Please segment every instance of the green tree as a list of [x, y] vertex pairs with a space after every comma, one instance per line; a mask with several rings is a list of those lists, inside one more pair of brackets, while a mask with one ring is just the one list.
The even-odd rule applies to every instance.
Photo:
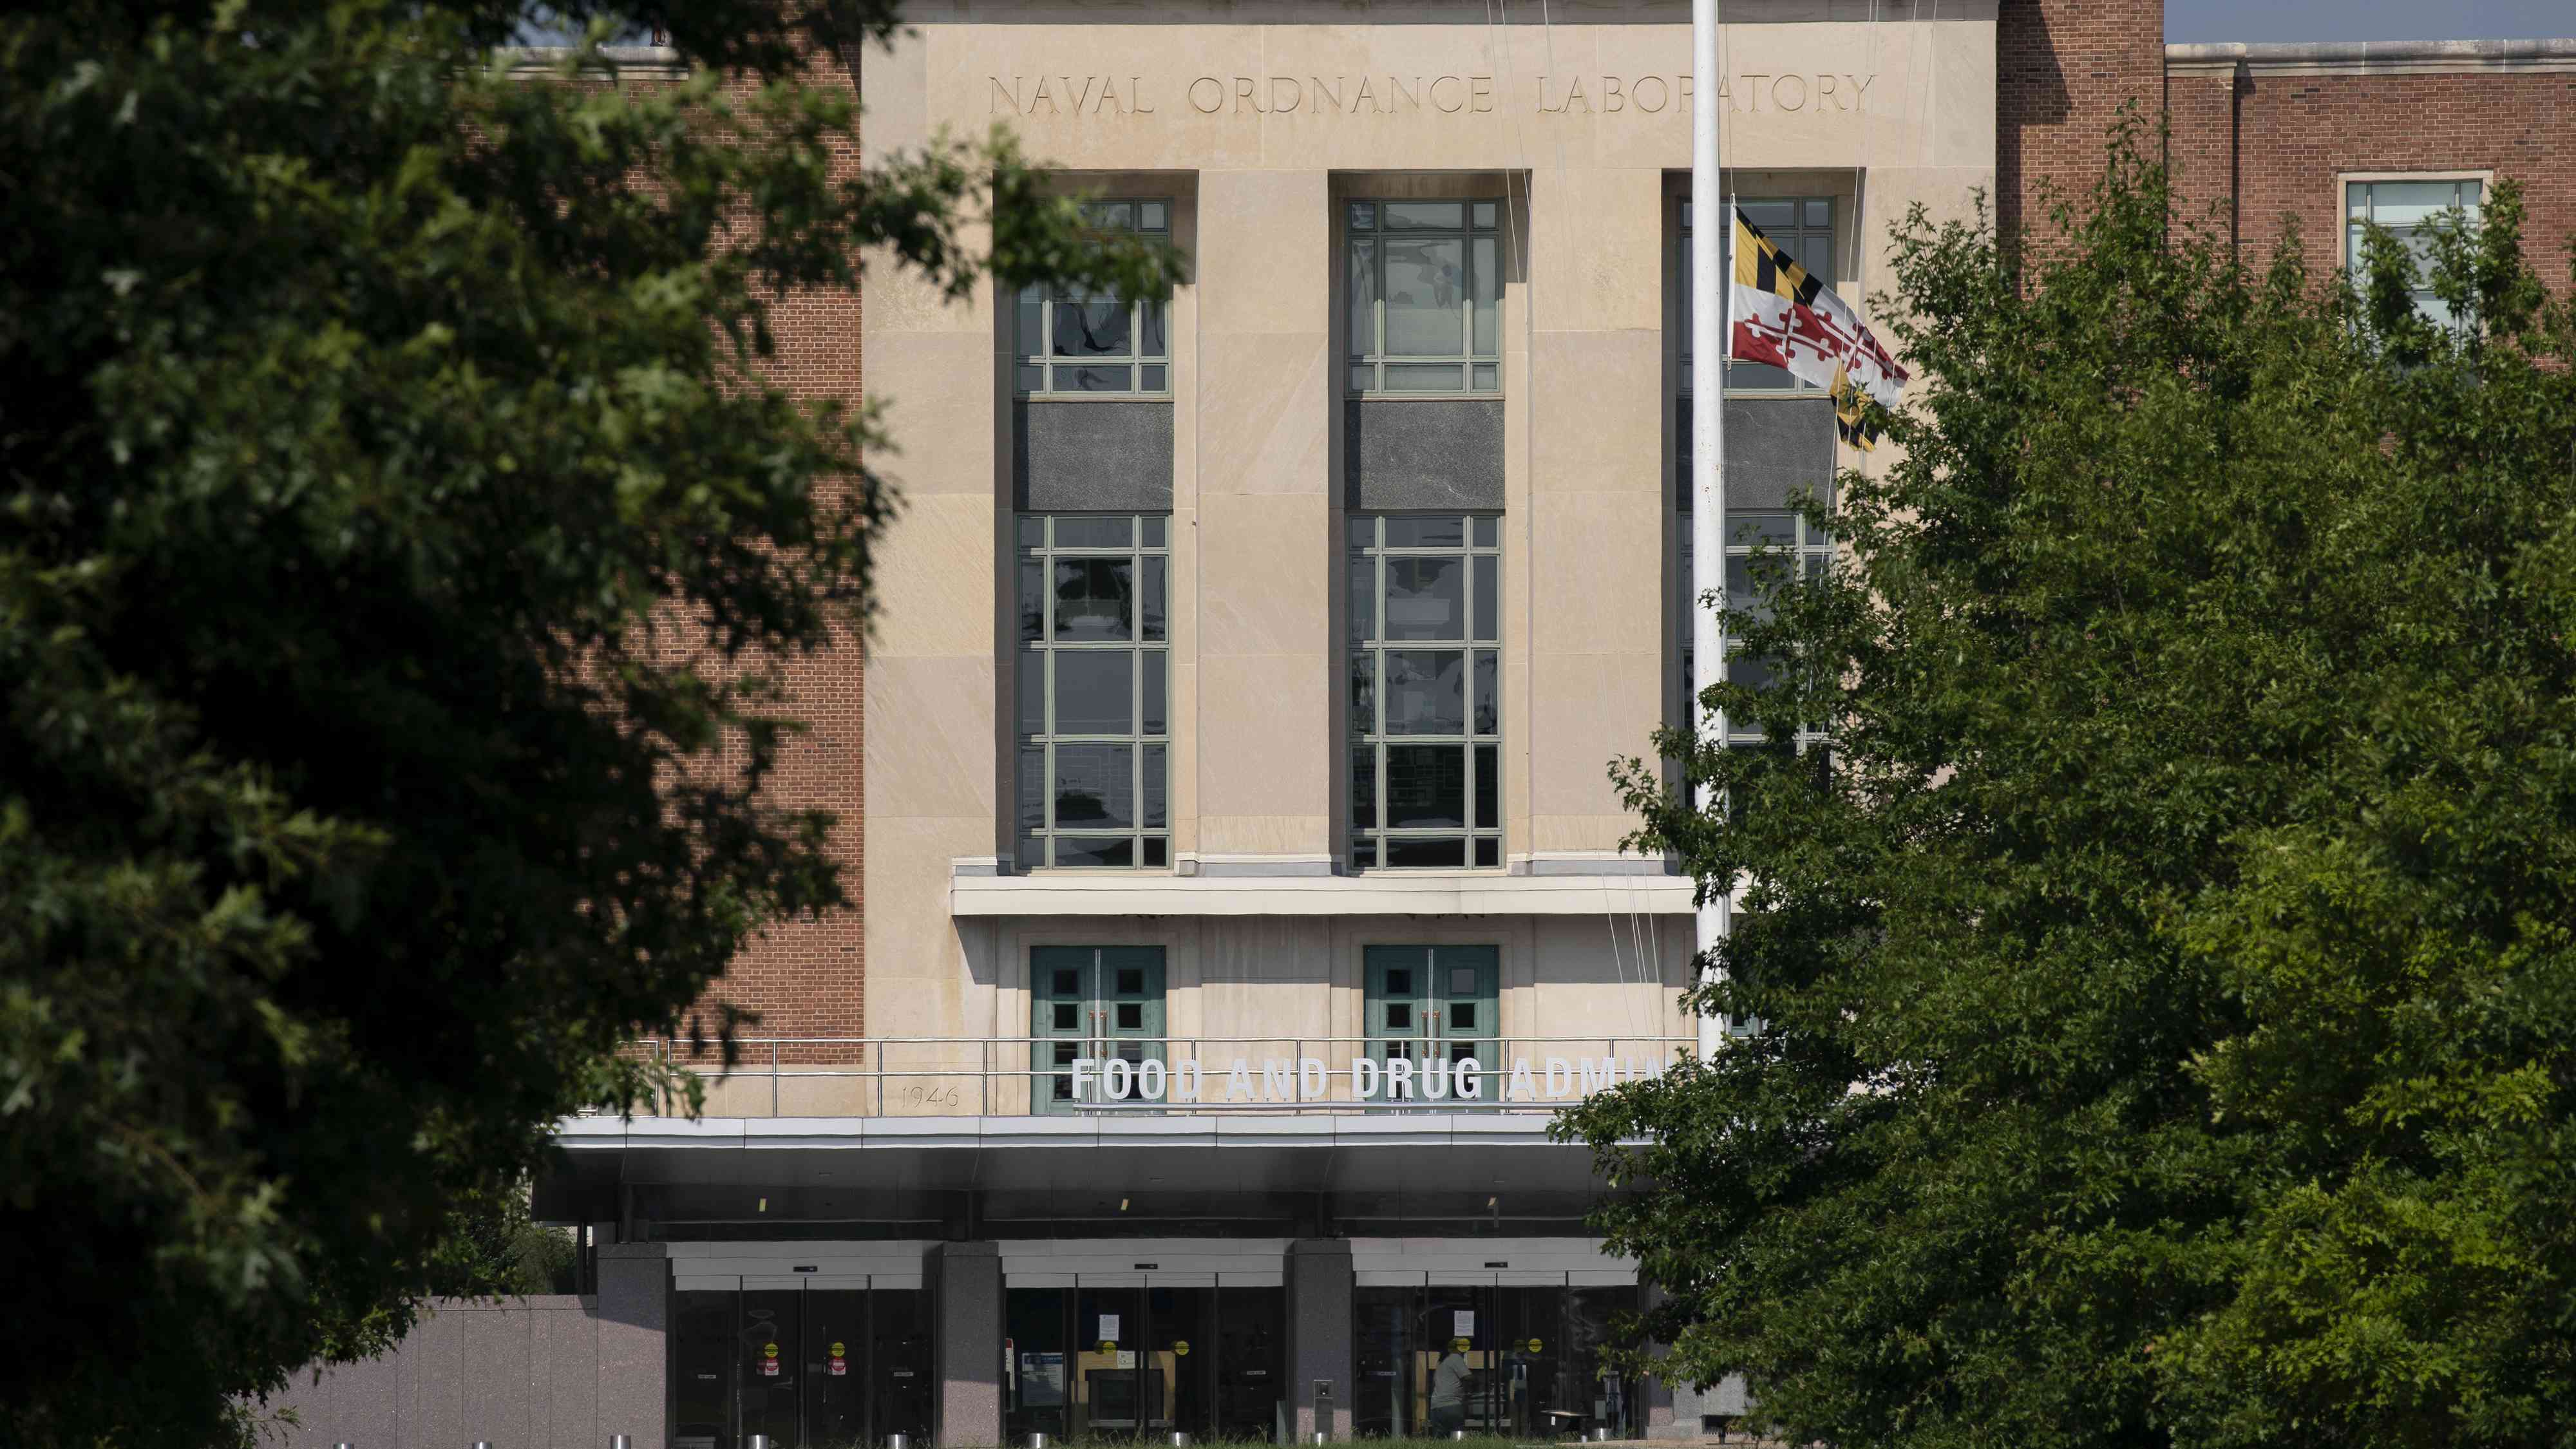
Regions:
[[[777, 301], [907, 269], [950, 291], [1049, 274], [1140, 294], [1175, 279], [1168, 250], [1102, 244], [1004, 140], [944, 140], [854, 174], [856, 56], [894, 25], [893, 0], [732, 0], [537, 7], [508, 0], [70, 0], [0, 16], [0, 608], [0, 1103], [0, 1440], [49, 1444], [202, 1444], [242, 1429], [237, 1397], [278, 1387], [297, 1364], [382, 1346], [427, 1289], [512, 1277], [456, 1234], [538, 1165], [550, 1122], [584, 1104], [625, 1104], [654, 1083], [617, 1045], [640, 1031], [728, 1030], [683, 1016], [750, 930], [842, 903], [820, 816], [767, 806], [759, 790], [791, 726], [778, 667], [863, 617], [871, 538], [893, 503], [869, 459], [887, 444], [879, 412], [807, 406], [765, 377]], [[690, 70], [672, 85], [607, 83], [595, 43], [537, 84], [489, 64], [494, 46], [557, 19], [589, 31], [663, 27]]]
[[1908, 221], [1897, 249], [1898, 334], [1924, 385], [1890, 432], [1903, 452], [1879, 478], [1844, 474], [1831, 524], [1847, 548], [1833, 578], [1774, 586], [1729, 626], [1745, 651], [1778, 661], [1780, 684], [1713, 695], [1781, 740], [1822, 721], [1829, 745], [1718, 750], [1668, 731], [1658, 750], [1727, 801], [1702, 812], [1641, 761], [1619, 768], [1649, 849], [1676, 851], [1700, 882], [1747, 892], [1699, 1005], [1740, 1027], [1715, 1060], [1596, 1099], [1559, 1125], [1642, 1191], [1603, 1210], [1599, 1224], [1667, 1295], [1649, 1317], [1681, 1378], [1745, 1371], [1763, 1412], [1794, 1435], [1844, 1445], [2567, 1445], [2576, 1411], [2576, 1003], [2576, 326], [2524, 262], [2514, 187], [2431, 247], [2431, 276], [2463, 324], [2448, 330], [2416, 317], [2405, 249], [2378, 234], [2360, 287], [2315, 285], [2295, 243], [2259, 274], [2236, 267], [2224, 239], [2176, 222], [2165, 176], [2122, 138], [2089, 205], [2060, 212], [2063, 244], [2024, 270], [1985, 227]]

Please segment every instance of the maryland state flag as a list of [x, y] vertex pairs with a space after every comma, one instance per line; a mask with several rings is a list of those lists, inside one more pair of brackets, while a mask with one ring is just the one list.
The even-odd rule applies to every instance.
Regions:
[[1873, 448], [1879, 431], [1862, 420], [1863, 395], [1893, 409], [1909, 376], [1847, 305], [1735, 210], [1730, 305], [1730, 360], [1781, 366], [1801, 381], [1830, 390], [1843, 440], [1864, 449]]

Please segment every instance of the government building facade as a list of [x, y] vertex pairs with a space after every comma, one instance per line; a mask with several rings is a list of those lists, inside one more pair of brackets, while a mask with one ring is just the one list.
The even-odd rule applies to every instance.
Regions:
[[1691, 880], [1622, 846], [1634, 825], [1608, 770], [1684, 711], [1692, 408], [1725, 409], [1730, 555], [1767, 543], [1821, 568], [1834, 545], [1798, 507], [1871, 458], [1838, 445], [1831, 400], [1772, 369], [1688, 355], [1685, 243], [1704, 212], [1688, 187], [1694, 87], [1720, 91], [1727, 201], [1869, 318], [1904, 216], [2037, 223], [2046, 186], [2085, 186], [2123, 104], [2166, 118], [2184, 195], [2257, 258], [2299, 217], [2313, 256], [2363, 218], [2405, 229], [2514, 177], [2526, 185], [2538, 256], [2576, 227], [2576, 43], [2168, 48], [2157, 0], [1732, 0], [1717, 76], [1693, 77], [1686, 5], [1605, 0], [1510, 5], [928, 0], [857, 76], [871, 156], [1007, 126], [1104, 227], [1168, 239], [1190, 258], [1189, 284], [1145, 303], [1036, 287], [953, 300], [880, 269], [863, 298], [783, 312], [786, 374], [812, 394], [884, 400], [904, 506], [883, 538], [872, 635], [794, 675], [809, 720], [783, 788], [838, 812], [855, 909], [763, 938], [718, 992], [761, 1013], [730, 1073], [708, 1062], [705, 1112], [567, 1121], [537, 1210], [584, 1242], [581, 1294], [441, 1311], [396, 1353], [298, 1386], [296, 1444], [647, 1444], [694, 1449], [1147, 1438], [1716, 1437], [1746, 1411], [1742, 1385], [1665, 1383], [1607, 1358], [1645, 1288], [1584, 1226], [1606, 1184], [1585, 1149], [1549, 1138], [1556, 1109], [1693, 1053]]

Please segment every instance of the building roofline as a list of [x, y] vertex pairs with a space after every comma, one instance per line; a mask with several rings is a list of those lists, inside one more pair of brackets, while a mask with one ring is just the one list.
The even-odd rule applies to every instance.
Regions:
[[2241, 68], [2275, 73], [2358, 74], [2418, 74], [2493, 71], [2576, 71], [2576, 38], [2491, 40], [2166, 44], [2165, 59], [2168, 70], [2188, 72]]

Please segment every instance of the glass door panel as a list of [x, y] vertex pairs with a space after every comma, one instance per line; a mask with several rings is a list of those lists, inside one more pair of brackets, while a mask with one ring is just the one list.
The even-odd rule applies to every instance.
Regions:
[[1505, 1401], [1498, 1391], [1494, 1346], [1498, 1340], [1492, 1310], [1493, 1289], [1484, 1287], [1441, 1285], [1423, 1289], [1411, 1336], [1408, 1390], [1414, 1431], [1438, 1440], [1461, 1428], [1475, 1437], [1508, 1432], [1504, 1417]]
[[1075, 1371], [1073, 1434], [1129, 1434], [1143, 1430], [1148, 1405], [1161, 1400], [1160, 1382], [1150, 1382], [1145, 1354], [1139, 1350], [1146, 1336], [1141, 1316], [1143, 1292], [1140, 1288], [1102, 1288], [1078, 1287], [1074, 1352], [1069, 1356]]
[[1451, 1077], [1449, 1089], [1452, 1099], [1470, 1096], [1470, 1085], [1477, 1100], [1494, 1101], [1502, 1083], [1499, 1002], [1499, 950], [1491, 946], [1436, 947], [1432, 965], [1436, 995], [1435, 1047]]
[[1164, 953], [1160, 947], [1111, 947], [1098, 951], [1098, 994], [1103, 1042], [1098, 1059], [1128, 1064], [1117, 1080], [1103, 1080], [1098, 1100], [1146, 1101], [1133, 1071], [1146, 1061], [1164, 1061], [1165, 1007]]
[[1567, 1292], [1565, 1372], [1564, 1396], [1568, 1407], [1588, 1408], [1586, 1427], [1609, 1427], [1613, 1438], [1633, 1438], [1643, 1427], [1637, 1380], [1613, 1372], [1603, 1358], [1609, 1349], [1628, 1346], [1612, 1330], [1616, 1316], [1638, 1311], [1639, 1295], [1635, 1285], [1568, 1288]]
[[1498, 1321], [1503, 1334], [1498, 1356], [1505, 1378], [1505, 1416], [1515, 1436], [1551, 1436], [1574, 1433], [1581, 1427], [1581, 1410], [1566, 1402], [1559, 1376], [1564, 1354], [1564, 1288], [1559, 1285], [1502, 1287], [1495, 1290]]
[[1024, 1442], [1028, 1433], [1043, 1432], [1061, 1438], [1071, 1434], [1069, 1315], [1073, 1291], [1060, 1288], [1014, 1288], [1006, 1290], [1006, 1431], [1012, 1442]]
[[746, 1289], [743, 1295], [743, 1318], [738, 1340], [740, 1431], [745, 1444], [751, 1434], [764, 1434], [775, 1449], [802, 1449], [800, 1399], [802, 1380], [800, 1289]]
[[675, 1449], [732, 1449], [739, 1289], [675, 1292], [672, 1343], [674, 1417], [671, 1442]]
[[1354, 1289], [1355, 1431], [1359, 1437], [1404, 1437], [1421, 1431], [1411, 1415], [1411, 1397], [1408, 1390], [1409, 1332], [1414, 1320], [1419, 1289], [1412, 1287], [1367, 1286]]
[[1226, 1440], [1269, 1439], [1277, 1432], [1285, 1389], [1284, 1341], [1285, 1309], [1283, 1287], [1221, 1287], [1211, 1292], [1216, 1306], [1215, 1434]]
[[1097, 1058], [1093, 1043], [1098, 1031], [1093, 988], [1097, 953], [1093, 948], [1037, 947], [1031, 952], [1031, 984], [1033, 1059], [1032, 1109], [1040, 1113], [1069, 1112], [1075, 1105], [1074, 1061], [1078, 1058]]
[[869, 1443], [883, 1443], [890, 1434], [907, 1434], [913, 1444], [927, 1444], [930, 1432], [932, 1388], [930, 1323], [926, 1290], [912, 1288], [882, 1288], [870, 1293], [867, 1378], [871, 1388]]
[[862, 1449], [868, 1444], [866, 1356], [868, 1295], [864, 1289], [810, 1289], [804, 1292], [801, 1340], [805, 1349], [801, 1369], [805, 1389], [804, 1420], [807, 1442], [816, 1449]]
[[1160, 1404], [1148, 1408], [1160, 1417], [1148, 1427], [1209, 1437], [1221, 1352], [1217, 1339], [1216, 1288], [1215, 1287], [1149, 1287], [1146, 1292], [1149, 1374], [1161, 1380]]

